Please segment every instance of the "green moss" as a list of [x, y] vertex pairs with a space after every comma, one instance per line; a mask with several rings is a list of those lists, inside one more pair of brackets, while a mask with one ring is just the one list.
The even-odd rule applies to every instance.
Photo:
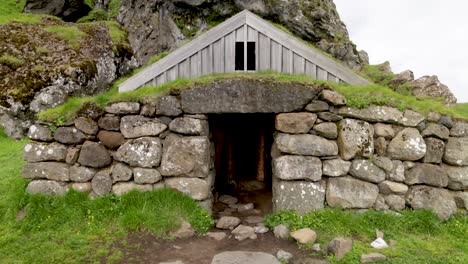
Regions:
[[0, 17], [9, 15], [18, 14], [22, 13], [23, 10], [26, 2], [26, 0], [2, 0], [0, 4]]
[[35, 49], [37, 53], [42, 54], [47, 54], [51, 51], [46, 47], [36, 47], [36, 49]]
[[105, 10], [101, 9], [93, 9], [85, 16], [81, 18], [76, 22], [79, 23], [84, 23], [96, 21], [104, 21], [108, 19], [108, 14]]
[[25, 64], [24, 60], [21, 59], [11, 55], [6, 54], [1, 56], [0, 57], [0, 64], [2, 64], [8, 66], [13, 69], [16, 69], [20, 67]]
[[111, 0], [109, 3], [108, 9], [109, 14], [108, 14], [110, 19], [116, 19], [118, 15], [121, 4], [121, 0]]
[[163, 53], [159, 53], [151, 57], [148, 62], [147, 65], [148, 66], [153, 64], [165, 57], [170, 53], [168, 52], [161, 52]]
[[388, 62], [384, 62], [386, 63], [375, 65], [364, 65], [362, 72], [375, 83], [386, 86], [388, 86], [393, 79], [395, 75], [390, 71], [390, 72], [385, 70], [388, 66]]
[[60, 38], [66, 41], [67, 41], [71, 48], [75, 49], [79, 49], [80, 47], [80, 43], [82, 39], [86, 34], [79, 29], [78, 27], [74, 26], [49, 26], [44, 29], [48, 32], [54, 33], [55, 34]]

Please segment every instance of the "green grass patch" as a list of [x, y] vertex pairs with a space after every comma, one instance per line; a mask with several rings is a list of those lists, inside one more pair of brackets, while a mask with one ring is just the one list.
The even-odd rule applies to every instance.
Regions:
[[451, 106], [446, 106], [440, 101], [427, 98], [419, 98], [412, 96], [400, 94], [387, 87], [379, 85], [359, 86], [352, 86], [321, 81], [302, 75], [293, 75], [270, 72], [258, 72], [256, 73], [247, 73], [215, 74], [192, 79], [180, 79], [158, 86], [143, 87], [134, 91], [122, 93], [118, 93], [118, 85], [127, 79], [125, 78], [121, 79], [107, 92], [94, 97], [79, 97], [70, 98], [64, 105], [49, 109], [40, 113], [39, 117], [42, 121], [54, 123], [58, 120], [69, 121], [74, 119], [78, 110], [83, 102], [94, 102], [101, 106], [104, 106], [110, 103], [122, 101], [129, 101], [144, 102], [147, 100], [154, 100], [166, 91], [173, 89], [184, 89], [193, 87], [198, 84], [208, 83], [219, 79], [238, 78], [248, 78], [255, 79], [270, 78], [275, 81], [280, 82], [299, 82], [312, 85], [326, 85], [343, 94], [347, 98], [349, 107], [363, 108], [373, 105], [386, 105], [395, 107], [401, 110], [410, 109], [425, 114], [433, 111], [449, 115], [456, 118], [468, 119], [468, 104], [462, 104]]
[[41, 19], [42, 15], [30, 14], [23, 14], [22, 12], [26, 2], [26, 0], [2, 0], [0, 4], [0, 25], [9, 23], [14, 22], [20, 22], [37, 24], [41, 23]]
[[111, 19], [116, 19], [118, 15], [121, 4], [121, 0], [111, 0], [109, 3], [108, 7], [109, 17]]
[[0, 4], [0, 16], [4, 16], [9, 15], [22, 13], [24, 7], [26, 2], [26, 0], [2, 0]]
[[54, 33], [60, 38], [66, 41], [67, 41], [71, 48], [75, 49], [79, 49], [80, 47], [80, 43], [83, 38], [86, 34], [77, 27], [75, 26], [49, 26], [44, 29], [48, 32]]
[[101, 9], [93, 9], [85, 16], [81, 18], [76, 22], [79, 23], [84, 23], [96, 21], [103, 21], [108, 20], [108, 14], [105, 10]]
[[[50, 197], [38, 195], [29, 195], [24, 192], [27, 182], [20, 176], [21, 168], [24, 163], [22, 159], [22, 149], [26, 141], [14, 141], [8, 138], [0, 130], [0, 190], [0, 263], [95, 263], [100, 262], [102, 257], [109, 255], [112, 243], [119, 241], [125, 241], [125, 235], [131, 230], [147, 230], [159, 236], [166, 237], [168, 231], [178, 228], [182, 218], [190, 222], [199, 234], [204, 232], [214, 223], [208, 213], [189, 197], [168, 189], [142, 193], [134, 191], [120, 197], [108, 196], [92, 200], [88, 199], [86, 195], [75, 192], [70, 192], [62, 197]], [[19, 221], [15, 220], [17, 214], [21, 210], [28, 212], [25, 218]], [[111, 258], [115, 261], [119, 260], [121, 253], [117, 251], [111, 254]]]
[[149, 66], [157, 62], [168, 55], [169, 55], [169, 52], [162, 52], [160, 53], [159, 53], [155, 55], [150, 58], [147, 64], [147, 66]]
[[468, 259], [468, 240], [465, 236], [468, 232], [468, 218], [459, 214], [444, 222], [440, 221], [432, 212], [406, 210], [401, 212], [401, 216], [389, 213], [370, 211], [360, 214], [348, 211], [327, 208], [323, 210], [315, 211], [301, 216], [293, 212], [279, 212], [266, 217], [265, 222], [270, 228], [283, 223], [293, 230], [307, 227], [317, 231], [318, 241], [324, 248], [329, 241], [338, 236], [348, 237], [354, 239], [353, 250], [341, 261], [330, 256], [329, 260], [333, 263], [359, 263], [361, 254], [375, 252], [377, 251], [371, 248], [370, 244], [375, 238], [375, 230], [378, 229], [384, 232], [386, 241], [397, 240], [397, 246], [380, 251], [390, 259], [384, 263], [466, 263]]
[[21, 59], [14, 56], [9, 55], [5, 54], [5, 55], [0, 56], [0, 64], [2, 64], [10, 67], [14, 69], [21, 67], [25, 63], [24, 60]]
[[109, 33], [113, 42], [114, 46], [117, 45], [121, 45], [127, 42], [127, 34], [126, 32], [118, 22], [112, 21], [105, 21], [105, 23], [107, 26], [109, 30]]

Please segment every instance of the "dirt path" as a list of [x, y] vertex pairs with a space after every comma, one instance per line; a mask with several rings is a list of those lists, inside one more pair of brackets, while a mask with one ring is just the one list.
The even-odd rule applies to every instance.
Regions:
[[[263, 252], [275, 255], [278, 250], [282, 249], [293, 254], [295, 260], [301, 258], [311, 255], [313, 250], [307, 249], [299, 249], [295, 242], [291, 241], [276, 239], [271, 231], [267, 233], [259, 235], [256, 240], [250, 240], [238, 241], [233, 238], [226, 238], [220, 241], [215, 240], [207, 237], [195, 237], [187, 239], [180, 239], [172, 241], [159, 239], [150, 234], [130, 234], [127, 240], [127, 244], [124, 248], [122, 245], [117, 246], [123, 253], [123, 259], [118, 263], [151, 263], [170, 262], [178, 260], [182, 261], [186, 264], [210, 264], [214, 255], [226, 251], [240, 251]], [[215, 232], [220, 230], [211, 230]]]

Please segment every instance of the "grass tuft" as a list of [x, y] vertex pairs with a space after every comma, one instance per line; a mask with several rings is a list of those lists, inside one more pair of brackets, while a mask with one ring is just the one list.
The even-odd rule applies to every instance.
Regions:
[[71, 48], [75, 49], [79, 49], [80, 47], [80, 42], [82, 39], [86, 34], [77, 27], [73, 26], [49, 26], [44, 29], [48, 32], [54, 33], [60, 38], [66, 41], [67, 41]]
[[17, 58], [17, 57], [5, 54], [5, 55], [0, 56], [0, 64], [2, 64], [14, 69], [21, 67], [25, 63], [24, 60]]

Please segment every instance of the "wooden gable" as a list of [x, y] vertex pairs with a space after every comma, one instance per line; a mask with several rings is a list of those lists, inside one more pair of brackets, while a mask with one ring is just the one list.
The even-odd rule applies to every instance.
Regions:
[[[262, 71], [270, 70], [283, 73], [296, 74], [304, 74], [316, 79], [348, 83], [354, 85], [366, 85], [370, 83], [345, 66], [337, 62], [259, 17], [251, 12], [244, 10], [236, 15], [183, 46], [119, 85], [119, 92], [131, 91], [147, 85], [160, 85], [178, 78], [192, 78], [215, 73], [229, 73], [243, 71], [252, 71], [246, 66], [249, 61], [251, 70]], [[236, 58], [236, 47], [239, 43], [243, 48], [243, 54], [239, 54], [239, 50]], [[235, 68], [236, 62], [244, 65], [240, 70]], [[253, 52], [248, 53], [248, 49]]]

